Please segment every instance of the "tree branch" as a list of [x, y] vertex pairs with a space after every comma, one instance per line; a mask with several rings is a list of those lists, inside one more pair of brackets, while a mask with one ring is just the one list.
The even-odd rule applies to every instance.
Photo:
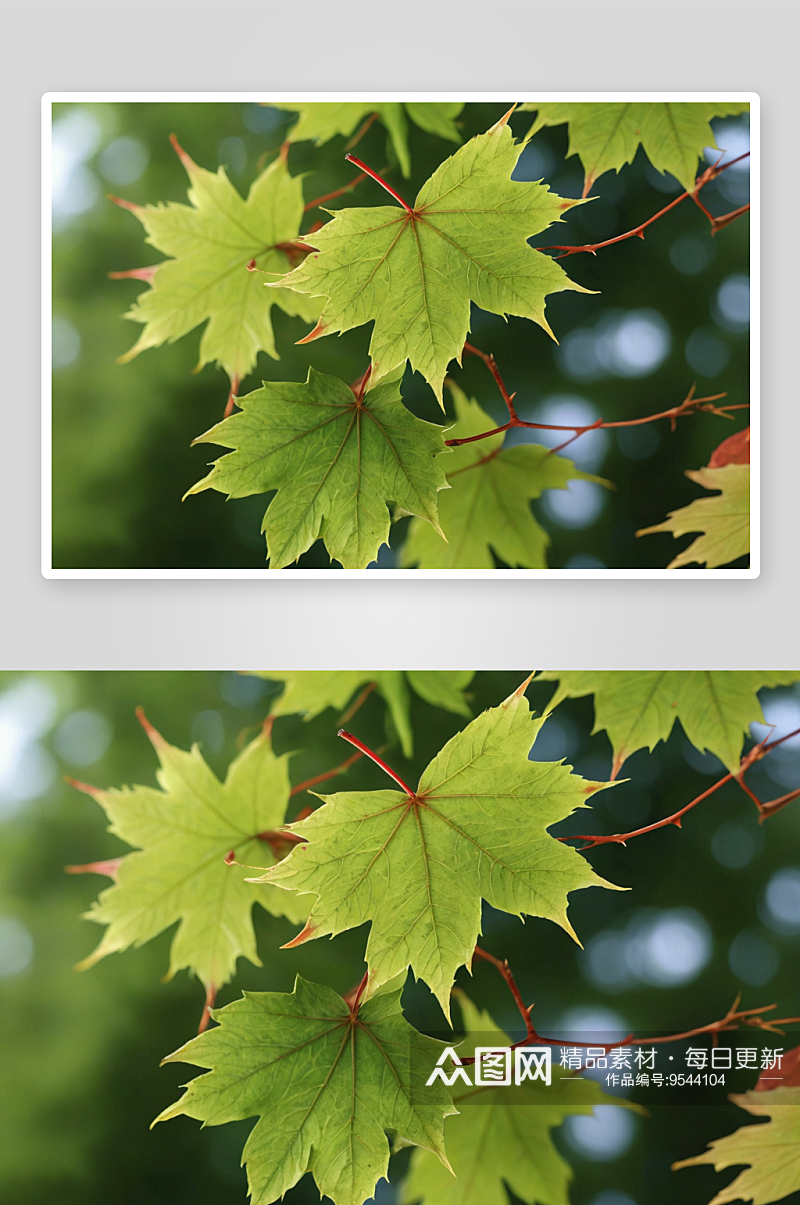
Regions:
[[679, 810], [651, 824], [626, 833], [599, 835], [578, 834], [567, 837], [557, 837], [559, 841], [583, 840], [590, 843], [579, 848], [581, 852], [605, 844], [626, 844], [629, 839], [672, 825], [681, 828], [683, 816], [730, 781], [737, 781], [754, 801], [759, 811], [760, 822], [796, 798], [800, 797], [800, 789], [769, 803], [762, 803], [744, 784], [743, 775], [756, 761], [760, 760], [784, 742], [800, 734], [800, 727], [782, 737], [768, 743], [762, 742], [756, 744], [741, 760], [739, 769], [735, 773], [729, 772]]
[[[720, 1032], [735, 1030], [741, 1027], [757, 1028], [775, 1033], [783, 1033], [777, 1026], [799, 1023], [800, 1017], [790, 1017], [765, 1020], [763, 1014], [775, 1009], [775, 1004], [743, 1010], [739, 1009], [741, 994], [737, 996], [723, 1018], [685, 1031], [667, 1035], [639, 1038], [632, 1034], [623, 1039], [608, 1043], [596, 1041], [577, 1041], [570, 1039], [545, 1037], [538, 1033], [531, 1021], [530, 1014], [534, 1006], [525, 1005], [507, 961], [499, 959], [476, 946], [474, 954], [495, 966], [509, 988], [526, 1027], [526, 1037], [510, 1046], [512, 1050], [533, 1042], [544, 1045], [570, 1047], [594, 1047], [608, 1051], [637, 1044], [666, 1044], [711, 1033], [715, 1040]], [[460, 1059], [463, 1065], [474, 1065], [475, 1057]]]
[[316, 198], [304, 205], [304, 213], [320, 206], [324, 203], [343, 195], [353, 190], [363, 179], [367, 178], [367, 173], [362, 171], [347, 184], [333, 191]]
[[680, 404], [647, 416], [626, 420], [597, 420], [591, 424], [575, 425], [546, 424], [526, 421], [519, 418], [512, 403], [517, 394], [509, 394], [492, 355], [482, 352], [467, 342], [463, 349], [479, 356], [489, 367], [511, 416], [508, 422], [495, 428], [472, 436], [445, 440], [446, 447], [460, 446], [485, 439], [515, 428], [572, 432], [571, 438], [549, 451], [551, 455], [560, 451], [580, 436], [591, 430], [633, 427], [665, 419], [670, 420], [671, 430], [675, 430], [677, 418], [700, 411], [730, 418], [733, 411], [750, 408], [746, 403], [717, 406], [713, 404], [727, 396], [725, 392], [700, 398], [695, 397], [696, 384], [692, 385], [687, 395]]
[[691, 197], [710, 221], [712, 228], [712, 235], [718, 229], [730, 223], [749, 209], [749, 205], [741, 208], [719, 218], [714, 218], [697, 198], [697, 193], [707, 184], [736, 163], [749, 156], [749, 151], [722, 165], [718, 163], [709, 167], [697, 178], [694, 193], [685, 191], [647, 220], [628, 231], [615, 237], [595, 244], [577, 245], [549, 245], [536, 248], [541, 251], [551, 250], [562, 251], [561, 255], [554, 257], [558, 259], [581, 252], [595, 254], [599, 250], [634, 237], [644, 238], [645, 230], [687, 198]]

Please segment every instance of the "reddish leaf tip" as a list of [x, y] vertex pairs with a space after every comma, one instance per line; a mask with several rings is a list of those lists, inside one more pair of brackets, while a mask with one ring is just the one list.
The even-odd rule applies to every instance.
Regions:
[[143, 708], [140, 706], [136, 708], [135, 714], [146, 734], [154, 746], [165, 744], [164, 740], [160, 733], [154, 728], [147, 718]]
[[111, 272], [107, 274], [109, 279], [136, 279], [151, 283], [159, 266], [157, 265], [147, 267], [137, 268], [123, 271]]
[[175, 134], [170, 134], [169, 139], [170, 143], [181, 161], [185, 169], [189, 172], [197, 166], [188, 154], [181, 146]]
[[327, 329], [327, 325], [320, 320], [311, 332], [306, 336], [300, 340], [296, 341], [296, 345], [301, 345], [309, 343], [326, 334]]
[[235, 864], [236, 860], [235, 854], [235, 850], [230, 850], [224, 857], [224, 861], [226, 865], [231, 865]]
[[281, 949], [289, 949], [297, 947], [313, 937], [318, 927], [308, 922], [300, 933], [295, 936], [290, 942], [284, 944]]
[[72, 874], [97, 873], [116, 880], [119, 867], [123, 860], [122, 856], [117, 858], [77, 865], [69, 865], [64, 868], [66, 873]]
[[142, 211], [144, 207], [124, 199], [112, 194], [107, 194], [107, 198], [119, 207], [135, 213], [138, 213]]
[[72, 787], [94, 798], [100, 797], [103, 793], [101, 789], [66, 775], [63, 780]]

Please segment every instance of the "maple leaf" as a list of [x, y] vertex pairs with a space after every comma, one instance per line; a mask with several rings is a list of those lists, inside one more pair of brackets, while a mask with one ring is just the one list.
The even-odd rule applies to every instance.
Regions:
[[696, 749], [713, 753], [732, 774], [738, 772], [744, 740], [752, 724], [765, 722], [757, 694], [760, 689], [791, 684], [800, 678], [797, 672], [749, 671], [549, 671], [540, 673], [536, 680], [559, 681], [559, 686], [549, 704], [550, 710], [565, 698], [594, 694], [595, 720], [593, 732], [607, 731], [614, 755], [612, 777], [616, 777], [624, 761], [642, 747], [652, 751], [658, 742], [667, 740], [676, 721], [680, 721], [686, 735]]
[[[528, 1081], [519, 1086], [472, 1089], [457, 1081], [453, 1088], [453, 1103], [460, 1108], [445, 1124], [447, 1153], [455, 1178], [426, 1151], [419, 1149], [412, 1154], [409, 1172], [400, 1192], [400, 1205], [510, 1205], [506, 1184], [516, 1198], [530, 1205], [569, 1205], [568, 1185], [574, 1173], [555, 1147], [550, 1133], [570, 1115], [591, 1114], [596, 1105], [614, 1105], [641, 1111], [637, 1105], [603, 1093], [598, 1083], [590, 1079], [578, 1081], [561, 1068], [553, 1065], [551, 1085]], [[459, 1058], [473, 1057], [476, 1046], [506, 1047], [512, 1043], [487, 1012], [479, 1010], [461, 991], [456, 992], [467, 1036], [458, 1049]]]
[[341, 713], [357, 692], [372, 684], [385, 700], [401, 743], [404, 756], [411, 757], [413, 750], [413, 734], [410, 718], [409, 686], [428, 703], [454, 713], [469, 716], [470, 711], [463, 693], [473, 678], [475, 671], [371, 671], [346, 670], [342, 671], [253, 671], [256, 676], [284, 683], [285, 689], [271, 709], [272, 716], [302, 713], [309, 721], [331, 706]]
[[569, 892], [593, 885], [614, 887], [598, 877], [579, 853], [548, 834], [548, 828], [587, 803], [587, 797], [607, 784], [587, 783], [563, 764], [531, 761], [528, 754], [546, 717], [533, 718], [524, 694], [527, 682], [500, 706], [487, 710], [447, 743], [424, 772], [417, 789], [346, 792], [321, 798], [325, 805], [308, 818], [286, 828], [305, 840], [285, 860], [254, 881], [316, 896], [307, 925], [289, 946], [372, 922], [366, 954], [371, 984], [380, 985], [408, 967], [431, 988], [448, 1018], [450, 992], [457, 968], [470, 962], [480, 931], [482, 898], [501, 911], [549, 918], [576, 937], [566, 913]]
[[728, 1099], [755, 1117], [772, 1119], [762, 1124], [746, 1125], [734, 1132], [710, 1143], [708, 1150], [697, 1156], [674, 1163], [673, 1170], [710, 1163], [717, 1171], [736, 1166], [747, 1165], [747, 1170], [743, 1171], [714, 1197], [709, 1205], [725, 1205], [729, 1202], [740, 1201], [763, 1205], [781, 1200], [800, 1189], [800, 1088], [781, 1087], [767, 1094], [752, 1091], [739, 1095], [732, 1094]]
[[321, 230], [302, 241], [311, 254], [281, 282], [285, 287], [326, 300], [317, 326], [301, 343], [375, 321], [370, 347], [373, 383], [402, 366], [406, 360], [429, 381], [440, 403], [448, 364], [461, 356], [470, 325], [470, 301], [491, 313], [528, 317], [553, 336], [544, 315], [546, 294], [566, 290], [590, 292], [570, 280], [560, 265], [526, 241], [561, 218], [564, 212], [581, 201], [563, 200], [542, 184], [514, 181], [510, 178], [523, 147], [514, 143], [506, 116], [486, 133], [475, 137], [444, 161], [421, 189], [414, 204], [339, 210]]
[[528, 140], [542, 127], [569, 123], [569, 155], [579, 154], [585, 172], [584, 197], [588, 194], [595, 180], [609, 170], [619, 171], [625, 164], [632, 162], [640, 144], [655, 170], [673, 175], [687, 192], [693, 192], [698, 165], [705, 148], [718, 148], [710, 122], [712, 118], [738, 114], [750, 110], [747, 103], [695, 102], [558, 102], [538, 104], [534, 102], [520, 105], [520, 111], [537, 111], [537, 117], [527, 135]]
[[287, 141], [294, 142], [309, 140], [320, 146], [339, 134], [346, 137], [353, 134], [359, 124], [375, 112], [386, 127], [404, 177], [408, 177], [411, 171], [406, 114], [417, 125], [425, 131], [454, 142], [462, 141], [455, 121], [463, 108], [463, 102], [385, 102], [269, 102], [270, 107], [299, 112], [299, 119], [287, 134]]
[[[147, 348], [174, 342], [207, 320], [200, 343], [197, 371], [214, 360], [227, 372], [234, 388], [254, 367], [259, 350], [277, 359], [271, 316], [275, 303], [286, 313], [312, 323], [319, 315], [319, 303], [279, 287], [280, 278], [306, 253], [296, 240], [303, 213], [302, 176], [291, 177], [284, 157], [277, 158], [254, 182], [245, 201], [228, 179], [222, 166], [215, 174], [197, 166], [173, 137], [173, 144], [190, 178], [189, 205], [174, 203], [142, 206], [123, 203], [144, 226], [148, 243], [170, 258], [156, 267], [111, 274], [115, 277], [133, 276], [149, 280], [152, 287], [138, 297], [126, 317], [145, 326], [135, 346], [117, 361], [126, 363]], [[278, 291], [265, 291], [261, 273], [266, 273]]]
[[[552, 454], [548, 448], [533, 444], [503, 448], [505, 434], [453, 448], [444, 466], [450, 488], [440, 496], [439, 513], [442, 537], [419, 520], [412, 520], [402, 554], [403, 565], [427, 568], [495, 568], [493, 552], [511, 567], [546, 568], [546, 550], [550, 538], [534, 516], [528, 503], [550, 488], [566, 489], [570, 480], [602, 480], [578, 470], [570, 460]], [[449, 438], [465, 438], [493, 428], [493, 421], [474, 399], [470, 399], [452, 383], [448, 385], [455, 404], [456, 424], [448, 433]]]
[[360, 1205], [373, 1196], [377, 1182], [387, 1174], [390, 1150], [385, 1131], [394, 1131], [407, 1142], [427, 1148], [447, 1166], [443, 1140], [443, 1121], [453, 1110], [448, 1090], [438, 1081], [429, 1087], [424, 1084], [444, 1045], [419, 1033], [405, 1020], [400, 1007], [401, 990], [376, 994], [354, 1009], [330, 988], [297, 977], [293, 993], [245, 993], [243, 998], [211, 1014], [220, 1025], [188, 1043], [163, 1061], [191, 1063], [211, 1070], [191, 1082], [182, 1098], [156, 1118], [160, 1121], [184, 1114], [212, 1125], [259, 1116], [243, 1151], [253, 1205], [266, 1205], [279, 1199], [309, 1170], [322, 1196], [330, 1197], [337, 1205]]
[[98, 948], [78, 966], [84, 970], [111, 953], [144, 944], [175, 923], [181, 922], [171, 942], [169, 977], [185, 967], [194, 971], [207, 988], [220, 986], [232, 978], [239, 955], [260, 966], [251, 914], [256, 902], [276, 916], [286, 916], [297, 924], [305, 913], [302, 903], [275, 889], [259, 888], [255, 894], [242, 875], [223, 860], [232, 850], [242, 863], [260, 862], [265, 855], [273, 861], [270, 848], [257, 835], [275, 830], [284, 822], [289, 795], [288, 756], [275, 757], [268, 736], [262, 732], [233, 761], [222, 784], [206, 764], [196, 745], [189, 753], [169, 745], [140, 713], [140, 718], [159, 758], [158, 789], [140, 786], [108, 791], [74, 783], [98, 802], [111, 821], [110, 831], [137, 849], [111, 868], [116, 883], [101, 894], [85, 917], [107, 927]]
[[270, 567], [277, 570], [291, 564], [320, 537], [330, 554], [346, 568], [365, 569], [388, 539], [391, 517], [386, 502], [391, 499], [404, 509], [427, 520], [438, 530], [437, 495], [446, 485], [445, 474], [433, 458], [445, 448], [441, 428], [413, 416], [401, 402], [399, 381], [385, 382], [361, 397], [341, 380], [309, 369], [307, 382], [264, 382], [262, 388], [236, 400], [241, 409], [193, 442], [214, 443], [235, 449], [215, 462], [210, 473], [187, 492], [187, 496], [213, 487], [231, 498], [278, 490], [266, 512], [263, 524]]
[[687, 471], [685, 475], [706, 489], [720, 491], [717, 495], [697, 499], [688, 505], [669, 513], [668, 518], [659, 524], [637, 531], [637, 536], [670, 531], [676, 538], [689, 533], [702, 532], [699, 536], [673, 559], [667, 567], [671, 569], [694, 563], [712, 568], [727, 564], [750, 552], [750, 465], [731, 463], [718, 468], [706, 467], [696, 471]]

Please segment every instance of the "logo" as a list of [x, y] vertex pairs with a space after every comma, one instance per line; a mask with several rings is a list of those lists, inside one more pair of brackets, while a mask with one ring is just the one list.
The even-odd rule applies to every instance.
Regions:
[[522, 1046], [512, 1050], [508, 1047], [477, 1047], [472, 1068], [475, 1078], [471, 1080], [466, 1068], [453, 1047], [446, 1047], [439, 1058], [435, 1068], [426, 1082], [426, 1086], [431, 1086], [438, 1078], [447, 1086], [453, 1086], [458, 1080], [469, 1086], [490, 1087], [520, 1085], [527, 1081], [539, 1080], [549, 1087], [552, 1074], [551, 1047]]

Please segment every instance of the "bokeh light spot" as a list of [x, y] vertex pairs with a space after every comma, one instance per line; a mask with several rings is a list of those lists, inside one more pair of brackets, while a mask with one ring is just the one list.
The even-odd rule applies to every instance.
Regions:
[[792, 935], [800, 932], [800, 869], [788, 867], [774, 874], [767, 885], [764, 895], [764, 919], [773, 930], [784, 935]]
[[106, 180], [115, 185], [128, 185], [138, 180], [147, 168], [150, 158], [149, 148], [138, 139], [124, 136], [115, 139], [104, 148], [98, 159], [98, 167], [101, 174]]
[[0, 979], [12, 977], [24, 971], [31, 963], [34, 949], [32, 937], [24, 925], [13, 917], [0, 917]]
[[61, 317], [54, 317], [52, 323], [52, 369], [60, 369], [68, 367], [77, 361], [81, 350], [81, 337], [75, 326], [68, 319]]
[[587, 1159], [602, 1162], [609, 1162], [619, 1158], [630, 1148], [635, 1137], [636, 1125], [634, 1117], [626, 1110], [610, 1105], [599, 1105], [590, 1116], [571, 1116], [566, 1119], [562, 1131], [566, 1140], [573, 1150]]
[[57, 729], [54, 736], [54, 747], [59, 756], [65, 761], [73, 765], [86, 766], [94, 764], [104, 756], [110, 744], [113, 734], [113, 727], [106, 716], [91, 710], [79, 710], [67, 717]]

